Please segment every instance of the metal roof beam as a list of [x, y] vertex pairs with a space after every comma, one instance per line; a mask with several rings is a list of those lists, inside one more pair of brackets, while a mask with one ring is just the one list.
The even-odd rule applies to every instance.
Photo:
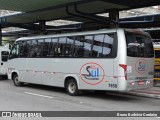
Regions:
[[138, 8], [147, 7], [153, 6], [160, 5], [160, 1], [158, 0], [144, 0], [146, 1], [142, 0], [132, 0], [134, 1], [128, 0], [122, 0], [124, 1], [120, 0], [100, 0], [102, 1], [112, 3], [121, 5], [128, 6], [128, 8], [122, 9], [120, 10], [126, 10]]

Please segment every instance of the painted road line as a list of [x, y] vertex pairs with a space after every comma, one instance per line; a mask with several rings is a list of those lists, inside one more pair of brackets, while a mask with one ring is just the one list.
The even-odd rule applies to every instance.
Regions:
[[36, 96], [48, 98], [52, 98], [54, 97], [43, 95], [34, 93], [26, 92], [25, 93], [27, 94]]

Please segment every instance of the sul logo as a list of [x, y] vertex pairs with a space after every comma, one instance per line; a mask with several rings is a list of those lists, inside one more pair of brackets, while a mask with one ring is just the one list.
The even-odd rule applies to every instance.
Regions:
[[143, 74], [147, 71], [148, 68], [147, 61], [142, 59], [140, 61], [139, 59], [136, 63], [136, 69], [138, 73]]
[[80, 76], [83, 81], [88, 84], [92, 85], [96, 85], [100, 83], [104, 80], [104, 74], [105, 76], [104, 70], [99, 64], [92, 62], [90, 62], [85, 64], [81, 67], [80, 72]]

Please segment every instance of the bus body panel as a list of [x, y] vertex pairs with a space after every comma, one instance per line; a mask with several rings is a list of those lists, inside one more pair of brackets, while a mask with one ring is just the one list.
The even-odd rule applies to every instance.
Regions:
[[[22, 82], [26, 82], [31, 83], [48, 85], [53, 86], [64, 87], [64, 79], [66, 76], [71, 77], [73, 77], [78, 81], [79, 85], [79, 89], [88, 89], [105, 90], [109, 90], [107, 89], [113, 90], [117, 90], [117, 78], [114, 78], [113, 75], [113, 69], [114, 63], [112, 59], [106, 61], [106, 59], [101, 59], [101, 61], [94, 59], [96, 60], [84, 59], [62, 59], [54, 58], [47, 59], [47, 62], [45, 62], [46, 60], [46, 58], [38, 59], [36, 58], [32, 59], [28, 58], [30, 59], [24, 59], [20, 62], [18, 63], [25, 63], [25, 69], [20, 68], [22, 67], [24, 68], [23, 64], [22, 66], [16, 69], [19, 71], [19, 80]], [[87, 66], [94, 65], [97, 64], [98, 64], [99, 70], [97, 74], [99, 74], [100, 79], [95, 80], [91, 78], [92, 79], [86, 79], [82, 78], [82, 72], [83, 72], [87, 74], [89, 73], [86, 71], [85, 71]], [[15, 66], [10, 67], [12, 68], [16, 68], [16, 64]], [[69, 76], [69, 74], [71, 74], [74, 76]], [[84, 71], [80, 71], [83, 69], [84, 66]], [[69, 70], [67, 69], [63, 69], [65, 68], [69, 68]], [[72, 67], [70, 66], [71, 64], [72, 62]], [[112, 84], [116, 86], [111, 86]], [[109, 84], [111, 84], [110, 86], [109, 88]], [[86, 63], [86, 67], [85, 65]]]
[[124, 32], [124, 30], [118, 29], [117, 31], [118, 45], [117, 56], [114, 60], [114, 76], [117, 76], [117, 83], [118, 85], [117, 90], [121, 91], [126, 90], [127, 86], [127, 83], [124, 76], [125, 76], [124, 71], [125, 70], [121, 67], [119, 66], [122, 65], [127, 65], [127, 60], [126, 55], [127, 57], [127, 53], [126, 49], [123, 48], [126, 48], [126, 42]]
[[136, 58], [128, 57], [127, 60], [127, 66], [128, 68], [127, 73], [127, 77], [140, 77], [149, 78], [153, 78], [154, 70], [153, 72], [154, 68], [154, 62], [153, 58]]
[[[126, 78], [127, 80], [127, 88], [128, 90], [132, 89], [136, 89], [152, 87], [153, 85], [154, 66], [154, 56], [153, 45], [150, 36], [149, 36], [144, 33], [138, 31], [133, 31], [133, 33], [127, 31], [125, 34], [126, 34], [127, 58]], [[131, 38], [132, 36], [132, 40]]]
[[[154, 63], [154, 57], [149, 58], [139, 57], [128, 57], [127, 52], [127, 46], [126, 42], [127, 42], [125, 34], [125, 32], [121, 30], [117, 30], [118, 41], [118, 45], [117, 58], [113, 61], [115, 62], [114, 66], [114, 76], [117, 76], [118, 78], [118, 90], [121, 91], [127, 90], [138, 89], [144, 88], [153, 87], [153, 83]], [[145, 70], [141, 69], [138, 68], [141, 67], [146, 67]], [[145, 66], [140, 65], [138, 64], [142, 64], [145, 63]], [[143, 33], [139, 33], [140, 35], [144, 35]], [[124, 69], [123, 66], [126, 67], [124, 71]], [[135, 31], [130, 31], [133, 32]], [[135, 34], [137, 34], [136, 32]]]
[[[131, 89], [135, 89], [146, 88], [153, 87], [153, 78], [154, 70], [153, 72], [154, 66], [153, 67], [154, 63], [154, 62], [153, 58], [136, 58], [128, 57], [127, 60], [127, 88], [125, 88], [129, 90]], [[145, 64], [145, 66], [143, 66], [141, 65]], [[142, 68], [143, 67], [145, 68]]]
[[8, 79], [13, 79], [12, 76], [13, 78], [12, 74], [15, 73], [19, 74], [18, 75], [21, 79], [21, 81], [25, 81], [26, 78], [28, 78], [28, 74], [23, 74], [26, 72], [21, 72], [26, 70], [26, 59], [23, 59], [17, 58], [15, 59], [9, 60], [8, 63]]

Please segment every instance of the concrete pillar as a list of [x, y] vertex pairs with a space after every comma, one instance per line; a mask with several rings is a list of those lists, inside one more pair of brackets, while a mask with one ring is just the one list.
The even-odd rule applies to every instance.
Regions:
[[2, 29], [0, 25], [0, 46], [2, 46]]
[[[111, 20], [110, 24], [110, 28], [115, 28], [119, 27], [118, 20], [119, 22], [119, 11], [117, 10], [113, 10], [109, 11], [109, 19]], [[114, 22], [113, 23], [113, 21], [114, 21]]]
[[40, 31], [41, 34], [44, 35], [46, 34], [46, 28], [45, 21], [39, 21]]

